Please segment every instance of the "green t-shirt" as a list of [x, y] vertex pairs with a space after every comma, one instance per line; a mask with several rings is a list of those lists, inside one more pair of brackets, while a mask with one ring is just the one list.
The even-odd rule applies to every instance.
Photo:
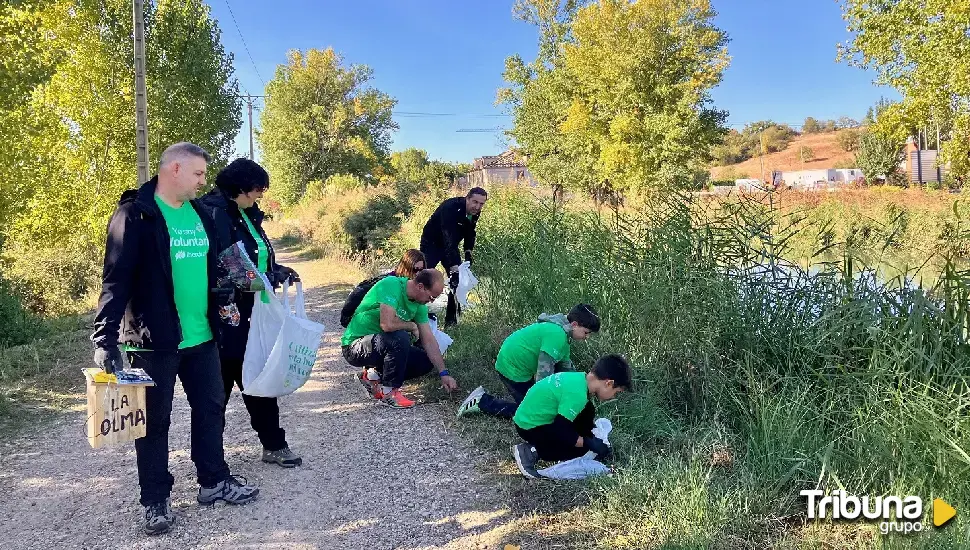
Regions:
[[213, 337], [207, 314], [208, 306], [208, 266], [207, 255], [209, 248], [209, 238], [195, 209], [188, 203], [183, 203], [180, 208], [172, 208], [156, 195], [155, 199], [161, 211], [169, 231], [170, 239], [170, 251], [175, 303], [182, 331], [182, 341], [179, 345], [180, 349], [191, 347], [210, 341]]
[[561, 415], [572, 422], [585, 407], [588, 402], [588, 390], [585, 372], [561, 372], [549, 376], [536, 383], [527, 393], [512, 419], [516, 425], [526, 430], [552, 423], [557, 415]]
[[398, 317], [404, 321], [412, 321], [418, 324], [428, 323], [428, 310], [426, 305], [409, 300], [406, 293], [407, 278], [388, 276], [377, 282], [365, 295], [355, 312], [342, 338], [342, 345], [348, 345], [357, 339], [368, 335], [381, 333], [380, 320], [380, 305], [385, 304], [395, 309]]
[[[242, 217], [250, 233], [257, 245], [257, 257], [256, 266], [259, 271], [264, 274], [268, 273], [268, 261], [269, 255], [266, 243], [258, 232], [245, 212], [240, 209]], [[263, 303], [269, 303], [269, 296], [266, 290], [260, 292], [261, 299]]]
[[570, 359], [570, 352], [567, 334], [563, 328], [555, 323], [545, 322], [540, 322], [525, 327], [513, 333], [503, 342], [496, 360], [496, 370], [507, 378], [515, 382], [524, 382], [532, 380], [535, 376], [538, 369], [538, 361], [540, 352], [544, 352], [554, 359], [556, 363]]

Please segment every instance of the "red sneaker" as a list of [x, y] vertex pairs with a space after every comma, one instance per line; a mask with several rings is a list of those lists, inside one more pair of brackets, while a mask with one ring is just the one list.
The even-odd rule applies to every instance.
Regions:
[[384, 397], [379, 377], [375, 380], [368, 376], [368, 369], [364, 368], [358, 376], [358, 380], [366, 392], [372, 397], [376, 399], [381, 399]]
[[415, 404], [413, 401], [407, 398], [401, 393], [400, 389], [393, 389], [391, 393], [384, 395], [381, 399], [381, 403], [393, 408], [412, 408]]

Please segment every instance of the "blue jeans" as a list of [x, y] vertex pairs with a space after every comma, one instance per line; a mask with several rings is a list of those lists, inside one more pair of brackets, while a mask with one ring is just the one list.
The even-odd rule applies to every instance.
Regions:
[[431, 372], [434, 367], [423, 348], [410, 344], [410, 333], [404, 330], [387, 333], [383, 332], [358, 338], [342, 349], [343, 356], [351, 365], [361, 368], [373, 367], [380, 373], [382, 385], [394, 388], [400, 388], [406, 380], [418, 377]]
[[484, 413], [505, 418], [511, 419], [530, 388], [535, 384], [535, 380], [530, 380], [523, 382], [516, 382], [509, 379], [499, 373], [499, 377], [508, 390], [512, 400], [501, 399], [486, 393], [482, 396], [479, 402], [479, 409]]

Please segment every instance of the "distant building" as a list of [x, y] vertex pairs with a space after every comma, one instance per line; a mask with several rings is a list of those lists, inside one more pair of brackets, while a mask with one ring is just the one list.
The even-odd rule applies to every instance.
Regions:
[[475, 159], [472, 169], [466, 176], [465, 185], [469, 187], [485, 187], [489, 185], [526, 184], [533, 186], [537, 184], [525, 164], [524, 159], [511, 149], [496, 156], [484, 156]]
[[777, 172], [772, 176], [776, 186], [802, 190], [809, 190], [823, 188], [836, 187], [857, 182], [863, 178], [862, 170], [856, 168], [848, 169], [819, 169]]
[[900, 164], [900, 168], [911, 183], [942, 182], [943, 178], [949, 171], [949, 165], [938, 166], [939, 151], [932, 149], [920, 149], [919, 141], [912, 138], [907, 139], [905, 150], [905, 158]]

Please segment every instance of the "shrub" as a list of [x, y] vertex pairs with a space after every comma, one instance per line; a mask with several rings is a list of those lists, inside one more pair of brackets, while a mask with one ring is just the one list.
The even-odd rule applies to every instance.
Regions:
[[401, 202], [394, 197], [382, 193], [368, 199], [362, 207], [348, 215], [343, 222], [343, 228], [349, 237], [351, 248], [356, 251], [364, 251], [382, 248], [389, 237], [395, 233], [401, 227], [402, 213]]
[[847, 128], [838, 132], [837, 136], [837, 140], [841, 148], [846, 152], [850, 152], [858, 150], [861, 136], [861, 131], [855, 128]]
[[812, 160], [816, 157], [813, 149], [807, 146], [803, 146], [799, 148], [799, 156], [802, 162], [807, 162]]

